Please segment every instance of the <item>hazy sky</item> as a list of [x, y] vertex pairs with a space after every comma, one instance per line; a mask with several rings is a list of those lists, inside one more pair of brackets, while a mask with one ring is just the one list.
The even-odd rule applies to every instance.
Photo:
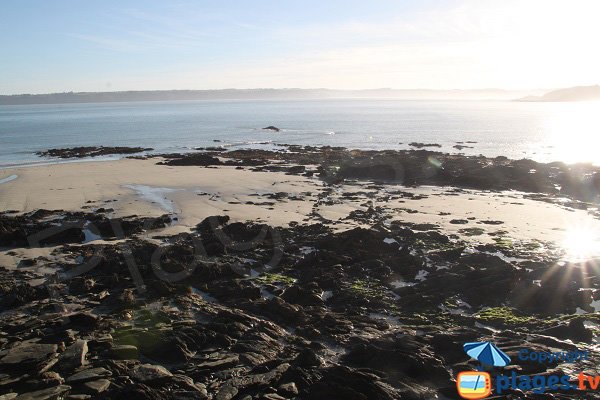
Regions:
[[251, 0], [158, 1], [152, 0], [85, 1], [77, 0], [1, 0], [0, 5], [0, 90], [1, 94], [142, 89], [190, 89], [284, 87], [317, 88], [474, 88], [549, 88], [600, 83], [600, 54], [597, 43], [600, 36], [600, 0], [389, 0]]

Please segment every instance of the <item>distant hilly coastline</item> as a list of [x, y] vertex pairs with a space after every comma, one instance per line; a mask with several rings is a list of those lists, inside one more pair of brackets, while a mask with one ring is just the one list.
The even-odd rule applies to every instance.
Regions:
[[599, 84], [594, 86], [583, 86], [559, 89], [544, 94], [540, 96], [528, 96], [517, 99], [516, 101], [527, 102], [564, 102], [587, 101], [593, 101], [600, 100], [600, 88]]
[[143, 91], [91, 92], [73, 92], [42, 94], [32, 94], [0, 95], [0, 105], [56, 104], [75, 103], [120, 102], [143, 101], [201, 100], [262, 100], [295, 99], [376, 98], [439, 100], [509, 100], [532, 93], [497, 89], [460, 90], [391, 89], [343, 90], [323, 89], [233, 89], [211, 90], [177, 90]]

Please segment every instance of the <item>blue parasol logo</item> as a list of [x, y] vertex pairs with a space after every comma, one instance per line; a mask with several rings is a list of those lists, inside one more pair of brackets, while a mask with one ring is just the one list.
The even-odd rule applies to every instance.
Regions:
[[484, 366], [503, 367], [511, 363], [511, 358], [491, 342], [471, 342], [463, 344], [463, 349], [469, 356], [477, 360]]

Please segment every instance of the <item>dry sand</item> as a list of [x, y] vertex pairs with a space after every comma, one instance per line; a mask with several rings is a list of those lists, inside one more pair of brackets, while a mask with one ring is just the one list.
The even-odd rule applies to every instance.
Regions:
[[99, 207], [114, 208], [116, 217], [133, 215], [148, 216], [157, 216], [167, 213], [178, 214], [182, 225], [191, 226], [207, 216], [226, 213], [236, 220], [261, 220], [277, 225], [285, 224], [293, 220], [300, 221], [310, 210], [311, 204], [299, 201], [287, 204], [282, 203], [276, 204], [276, 210], [271, 210], [267, 207], [242, 204], [248, 201], [259, 201], [253, 194], [283, 192], [294, 194], [312, 190], [321, 185], [315, 180], [279, 173], [237, 170], [233, 167], [210, 168], [198, 167], [176, 167], [156, 165], [157, 160], [142, 160], [124, 159], [119, 161], [70, 163], [0, 170], [0, 179], [14, 175], [18, 178], [0, 185], [0, 211], [13, 210], [21, 212], [28, 212], [40, 209], [58, 209], [72, 211]]

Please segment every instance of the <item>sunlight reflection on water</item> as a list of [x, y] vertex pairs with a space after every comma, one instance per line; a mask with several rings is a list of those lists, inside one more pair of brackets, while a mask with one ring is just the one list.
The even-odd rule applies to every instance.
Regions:
[[590, 162], [600, 165], [600, 102], [582, 102], [580, 103], [560, 103], [554, 108], [554, 112], [548, 118], [543, 127], [546, 138], [545, 143], [541, 144], [540, 148], [551, 146], [558, 159], [567, 163], [584, 162]]

